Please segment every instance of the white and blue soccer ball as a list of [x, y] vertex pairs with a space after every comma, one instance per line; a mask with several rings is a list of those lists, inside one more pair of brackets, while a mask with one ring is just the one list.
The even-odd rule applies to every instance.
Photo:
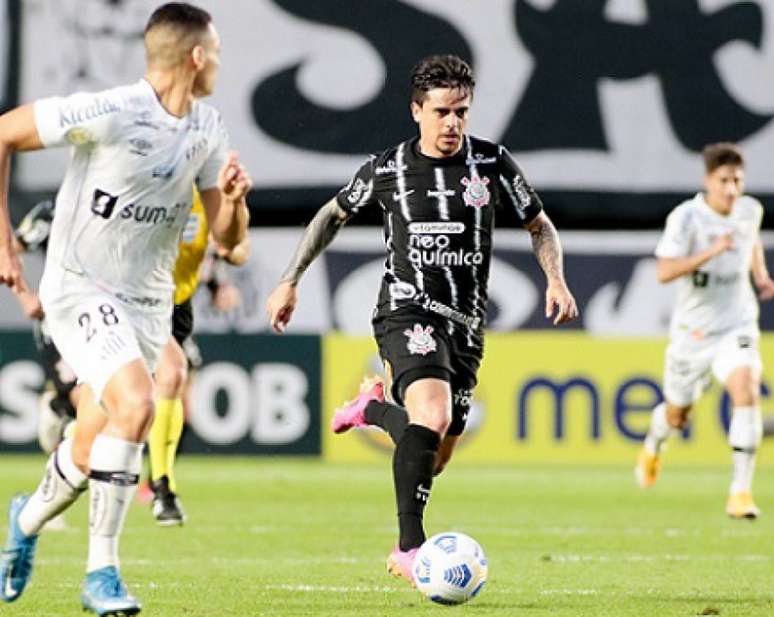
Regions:
[[451, 605], [461, 604], [478, 595], [486, 582], [488, 571], [488, 563], [482, 548], [475, 540], [464, 534], [456, 532], [439, 533], [426, 540], [417, 552], [413, 567], [413, 575], [417, 589], [432, 601], [442, 604]]

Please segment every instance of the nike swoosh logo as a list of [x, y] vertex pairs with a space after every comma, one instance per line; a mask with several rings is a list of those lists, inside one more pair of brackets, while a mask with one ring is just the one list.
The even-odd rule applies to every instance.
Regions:
[[393, 200], [397, 202], [407, 197], [416, 191], [412, 189], [402, 193], [394, 192], [393, 195]]
[[12, 585], [10, 575], [8, 579], [6, 579], [5, 590], [4, 590], [6, 598], [10, 598], [15, 596], [16, 595], [16, 591]]

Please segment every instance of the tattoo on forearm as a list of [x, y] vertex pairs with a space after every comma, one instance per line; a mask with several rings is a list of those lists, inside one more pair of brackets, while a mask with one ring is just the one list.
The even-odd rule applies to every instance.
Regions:
[[320, 209], [305, 230], [304, 235], [296, 250], [290, 263], [281, 277], [281, 281], [296, 285], [306, 270], [312, 262], [331, 242], [345, 221], [342, 217], [341, 210], [335, 201], [331, 201]]
[[546, 275], [548, 279], [563, 279], [563, 254], [557, 231], [550, 221], [543, 221], [536, 227], [530, 231], [532, 238], [533, 250], [538, 262]]

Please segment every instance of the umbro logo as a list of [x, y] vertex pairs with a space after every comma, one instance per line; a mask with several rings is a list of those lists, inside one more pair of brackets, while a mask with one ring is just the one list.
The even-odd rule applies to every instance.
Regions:
[[413, 189], [402, 192], [403, 193], [395, 192], [393, 194], [393, 200], [396, 202], [400, 201], [407, 198], [407, 197], [415, 192], [415, 191], [416, 190]]

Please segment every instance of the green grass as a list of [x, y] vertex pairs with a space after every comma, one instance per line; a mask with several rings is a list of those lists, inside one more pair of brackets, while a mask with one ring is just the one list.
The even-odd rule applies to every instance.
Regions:
[[[469, 614], [473, 616], [687, 616], [716, 613], [726, 617], [774, 614], [774, 491], [767, 468], [761, 469], [757, 498], [765, 516], [758, 522], [730, 521], [722, 514], [729, 468], [667, 468], [661, 482], [647, 493], [634, 488], [630, 469], [607, 467], [451, 467], [436, 483], [427, 516], [428, 531], [461, 530], [480, 540], [490, 561], [490, 578], [481, 595], [468, 605], [451, 608], [434, 605], [386, 573], [383, 561], [395, 541], [392, 484], [388, 466], [353, 467], [325, 464], [312, 460], [208, 458], [182, 457], [178, 473], [190, 522], [183, 528], [156, 528], [146, 506], [135, 505], [130, 513], [122, 544], [122, 571], [132, 591], [145, 603], [145, 614], [157, 616], [367, 616]], [[80, 616], [79, 591], [85, 564], [87, 527], [85, 498], [66, 514], [71, 530], [43, 534], [33, 581], [20, 602], [0, 607], [1, 616]], [[0, 496], [35, 486], [42, 469], [42, 457], [0, 457]]]

